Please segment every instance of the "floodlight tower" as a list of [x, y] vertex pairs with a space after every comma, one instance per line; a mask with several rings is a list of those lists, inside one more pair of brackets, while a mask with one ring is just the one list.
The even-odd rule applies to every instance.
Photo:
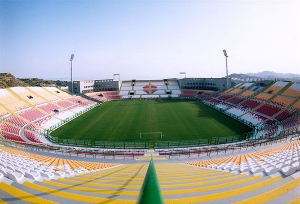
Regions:
[[74, 54], [71, 54], [70, 60], [71, 64], [71, 93], [73, 96], [73, 86], [72, 73], [72, 63], [74, 56]]
[[230, 88], [229, 87], [228, 76], [228, 69], [227, 60], [228, 56], [226, 50], [224, 49], [223, 51], [224, 55], [226, 58], [226, 89]]

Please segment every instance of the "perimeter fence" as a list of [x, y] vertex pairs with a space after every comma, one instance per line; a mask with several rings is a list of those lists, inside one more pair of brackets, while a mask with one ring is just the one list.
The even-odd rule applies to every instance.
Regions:
[[158, 139], [154, 140], [140, 139], [143, 141], [125, 142], [99, 141], [85, 140], [65, 139], [56, 137], [49, 135], [46, 136], [48, 140], [56, 144], [69, 146], [88, 147], [114, 149], [147, 149], [151, 148], [156, 149], [165, 148], [196, 147], [200, 146], [215, 145], [231, 143], [247, 140], [247, 139], [251, 138], [251, 133], [247, 133], [245, 134], [236, 136], [220, 137], [219, 138], [215, 137], [204, 139], [189, 140], [167, 141], [163, 141]]
[[[20, 149], [24, 151], [40, 154], [54, 154], [75, 157], [90, 158], [95, 159], [97, 158], [106, 159], [127, 160], [138, 159], [144, 156], [148, 152], [148, 148], [139, 146], [135, 146], [135, 148], [126, 148], [118, 146], [118, 148], [81, 147], [73, 146], [68, 146], [52, 144], [34, 143], [28, 143], [14, 142], [0, 137], [0, 146], [4, 146], [15, 149]], [[171, 144], [174, 145], [166, 148], [156, 148], [155, 152], [166, 159], [186, 158], [195, 157], [199, 157], [216, 155], [223, 154], [230, 154], [247, 150], [252, 149], [256, 150], [268, 145], [272, 145], [278, 143], [287, 143], [296, 140], [300, 140], [300, 133], [296, 134], [290, 135], [282, 135], [266, 139], [253, 139], [235, 142], [232, 143], [203, 145], [195, 146], [176, 146], [176, 142]]]

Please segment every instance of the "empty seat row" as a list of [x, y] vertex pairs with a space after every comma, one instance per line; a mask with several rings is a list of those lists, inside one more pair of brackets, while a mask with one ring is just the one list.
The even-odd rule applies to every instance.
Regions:
[[254, 153], [244, 154], [236, 156], [228, 157], [217, 159], [206, 160], [195, 162], [187, 162], [187, 164], [204, 167], [215, 169], [221, 171], [240, 173], [254, 174], [262, 172], [266, 175], [270, 175], [277, 172], [281, 172], [283, 175], [288, 176], [300, 170], [300, 142], [296, 141], [289, 144], [284, 145], [266, 150], [259, 151]]

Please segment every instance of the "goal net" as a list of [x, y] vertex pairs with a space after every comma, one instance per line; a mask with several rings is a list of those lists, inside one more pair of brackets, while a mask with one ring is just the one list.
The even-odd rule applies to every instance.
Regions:
[[161, 139], [163, 138], [163, 136], [162, 132], [147, 132], [145, 133], [140, 133], [140, 139], [148, 140], [152, 140]]

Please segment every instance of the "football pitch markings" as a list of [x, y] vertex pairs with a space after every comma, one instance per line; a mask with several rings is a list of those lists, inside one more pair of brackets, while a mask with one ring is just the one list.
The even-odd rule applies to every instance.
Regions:
[[223, 137], [240, 135], [247, 132], [251, 131], [251, 128], [199, 102], [191, 100], [164, 100], [135, 100], [113, 101], [107, 102], [91, 110], [54, 131], [50, 135], [66, 139], [76, 139], [100, 141], [141, 141], [140, 137], [140, 133], [151, 132], [162, 132], [164, 136], [161, 140], [165, 141], [186, 140], [203, 139], [215, 137]]

